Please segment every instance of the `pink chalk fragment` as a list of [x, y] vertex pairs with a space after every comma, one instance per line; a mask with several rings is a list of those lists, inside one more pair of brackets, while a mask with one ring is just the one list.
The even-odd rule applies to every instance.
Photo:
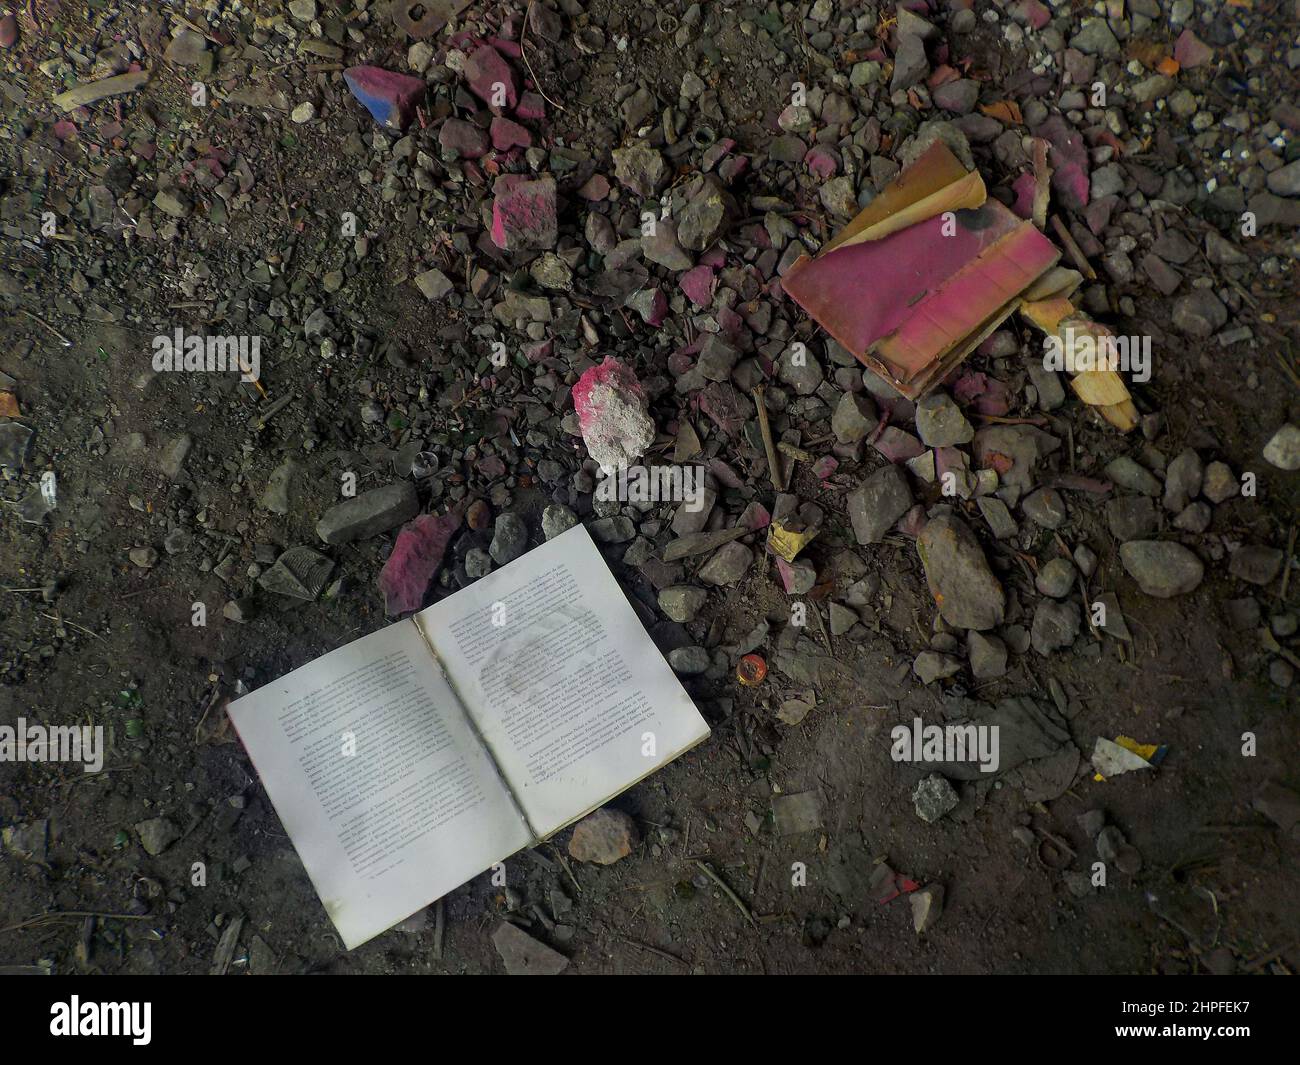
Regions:
[[820, 458], [813, 463], [812, 470], [815, 476], [824, 482], [833, 474], [838, 467], [839, 461], [832, 456], [827, 455]]
[[709, 306], [713, 301], [714, 292], [716, 287], [716, 281], [713, 269], [706, 265], [700, 265], [682, 274], [679, 283], [684, 294], [698, 307]]
[[1049, 161], [1053, 169], [1051, 185], [1061, 196], [1067, 207], [1073, 210], [1083, 210], [1089, 203], [1088, 149], [1080, 132], [1068, 124], [1061, 115], [1057, 114], [1048, 119], [1033, 131], [1035, 135], [1047, 139], [1050, 145]]
[[445, 150], [452, 151], [461, 159], [479, 159], [486, 153], [489, 146], [488, 136], [481, 128], [465, 120], [450, 117], [443, 124], [439, 130], [438, 138], [440, 146]]
[[893, 426], [887, 426], [873, 443], [874, 448], [888, 461], [895, 464], [905, 462], [922, 454], [925, 448], [917, 438]]
[[344, 70], [344, 80], [356, 99], [361, 102], [378, 122], [389, 128], [404, 129], [414, 115], [416, 106], [423, 100], [428, 87], [422, 79], [392, 72], [375, 66], [361, 65]]
[[736, 388], [725, 382], [714, 382], [703, 389], [696, 398], [697, 407], [710, 418], [720, 430], [730, 436], [734, 436], [739, 432], [748, 416], [747, 403]]
[[527, 361], [535, 363], [551, 357], [553, 350], [553, 340], [549, 338], [543, 340], [524, 345], [522, 352]]
[[1036, 188], [1036, 182], [1033, 173], [1027, 172], [1015, 180], [1011, 186], [1016, 198], [1011, 205], [1011, 210], [1019, 217], [1027, 220], [1032, 218], [1034, 199]]
[[379, 587], [385, 598], [385, 612], [394, 615], [416, 610], [422, 606], [430, 581], [441, 564], [450, 541], [460, 524], [460, 515], [455, 512], [444, 515], [422, 515], [413, 519], [399, 532], [395, 545], [378, 578]]
[[736, 147], [736, 140], [729, 138], [722, 138], [706, 149], [702, 157], [702, 169], [706, 172], [710, 170], [728, 155]]
[[506, 111], [514, 111], [519, 101], [518, 81], [515, 71], [494, 47], [484, 44], [474, 51], [465, 62], [463, 72], [472, 92], [486, 103], [494, 114], [502, 114]]
[[744, 320], [740, 314], [728, 307], [720, 307], [716, 315], [720, 328], [720, 332], [729, 340], [736, 340], [746, 328]]
[[493, 37], [488, 40], [488, 44], [504, 55], [517, 59], [521, 58], [522, 54], [522, 50], [520, 46], [517, 42], [501, 37]]
[[655, 328], [659, 327], [667, 316], [669, 308], [667, 299], [661, 288], [656, 287], [641, 289], [629, 296], [625, 303], [639, 314], [645, 323]]
[[[977, 397], [987, 391], [989, 386], [989, 379], [986, 373], [965, 369], [951, 382], [950, 387], [953, 397], [958, 404], [963, 406], [970, 403]], [[980, 354], [989, 354], [984, 349], [988, 341], [980, 349]]]
[[839, 166], [839, 158], [834, 151], [819, 146], [815, 146], [806, 153], [803, 161], [810, 174], [822, 180], [828, 179], [834, 176]]
[[503, 116], [495, 116], [491, 123], [491, 139], [494, 148], [501, 151], [517, 147], [529, 148], [532, 143], [532, 135], [525, 127]]
[[988, 390], [975, 399], [974, 408], [977, 413], [982, 415], [998, 417], [1004, 416], [1010, 411], [1012, 404], [1012, 397], [1009, 388], [1006, 383], [996, 379], [990, 379], [990, 386]]
[[1209, 63], [1213, 58], [1214, 50], [1200, 40], [1191, 29], [1185, 29], [1176, 40], [1174, 47], [1174, 58], [1183, 69], [1192, 69]]
[[[771, 523], [771, 515], [769, 510], [757, 501], [751, 501], [739, 518], [737, 524], [745, 526], [755, 533], [768, 527]], [[739, 483], [734, 487], [740, 487]], [[737, 482], [741, 480], [737, 477]]]
[[556, 185], [553, 177], [546, 175], [536, 179], [530, 179], [523, 175], [504, 175], [495, 182], [491, 235], [492, 242], [499, 248], [512, 251], [523, 248], [548, 249], [554, 246], [558, 232], [556, 212]]
[[1040, 30], [1045, 27], [1052, 17], [1048, 8], [1036, 0], [1016, 0], [1009, 8], [1013, 18], [1020, 23], [1029, 25], [1036, 30]]
[[729, 156], [718, 165], [717, 172], [724, 182], [729, 185], [742, 175], [748, 169], [749, 161], [748, 156]]
[[540, 121], [546, 117], [546, 107], [544, 99], [536, 92], [526, 91], [521, 94], [515, 113], [518, 118], [527, 121]]
[[589, 202], [598, 202], [603, 200], [609, 195], [611, 187], [608, 178], [600, 174], [593, 174], [577, 191], [578, 196]]
[[925, 506], [916, 503], [902, 518], [897, 525], [898, 530], [905, 535], [915, 539], [920, 533], [927, 521]]
[[783, 586], [787, 594], [797, 594], [798, 583], [792, 565], [784, 559], [778, 556], [775, 561]]

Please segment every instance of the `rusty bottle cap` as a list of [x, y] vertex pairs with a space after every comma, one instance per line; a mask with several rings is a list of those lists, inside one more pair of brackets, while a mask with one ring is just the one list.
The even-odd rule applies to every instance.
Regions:
[[746, 686], [756, 686], [763, 681], [767, 673], [767, 665], [763, 657], [757, 654], [749, 654], [742, 657], [737, 666], [736, 674], [738, 682]]

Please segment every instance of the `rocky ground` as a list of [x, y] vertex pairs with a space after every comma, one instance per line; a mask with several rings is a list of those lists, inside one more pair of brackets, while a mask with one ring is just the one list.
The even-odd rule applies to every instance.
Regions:
[[[103, 725], [110, 745], [102, 774], [60, 764], [0, 763], [0, 965], [105, 972], [489, 972], [535, 952], [576, 972], [1293, 972], [1300, 962], [1294, 901], [1300, 810], [1296, 537], [1300, 429], [1295, 263], [1300, 212], [1300, 138], [1295, 0], [1177, 0], [740, 3], [473, 3], [432, 36], [412, 38], [380, 1], [306, 0], [162, 5], [26, 0], [1, 18], [0, 337], [0, 719]], [[611, 819], [516, 857], [503, 888], [482, 877], [358, 951], [344, 952], [223, 711], [227, 700], [388, 622], [376, 579], [413, 504], [465, 517], [425, 601], [445, 596], [577, 520], [586, 521], [622, 586], [714, 729], [710, 741], [617, 799]], [[781, 276], [801, 253], [814, 253], [932, 137], [945, 139], [1005, 203], [1043, 140], [1056, 175], [1050, 207], [1092, 273], [1078, 301], [1119, 334], [1151, 337], [1150, 380], [1129, 381], [1141, 426], [1125, 436], [1099, 420], [1042, 361], [1039, 337], [1013, 317], [920, 405], [864, 370], [781, 292]], [[636, 374], [655, 426], [651, 460], [704, 465], [710, 490], [705, 512], [601, 501], [572, 400], [578, 376], [610, 355]], [[995, 776], [892, 760], [890, 729], [914, 720], [1000, 722], [1004, 764]], [[260, 377], [154, 369], [155, 338], [194, 334], [260, 337]], [[1097, 780], [1096, 743], [1124, 736], [1163, 748], [1139, 769]], [[818, 535], [790, 565], [765, 550], [769, 521], [799, 521]], [[788, 485], [773, 487], [754, 395], [765, 405]], [[766, 678], [738, 684], [741, 656], [762, 656]]]

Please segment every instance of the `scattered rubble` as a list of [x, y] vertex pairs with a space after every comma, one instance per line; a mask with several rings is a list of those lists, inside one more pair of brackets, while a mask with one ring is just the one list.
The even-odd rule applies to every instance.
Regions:
[[[587, 526], [681, 681], [759, 787], [752, 838], [843, 844], [856, 810], [903, 786], [862, 732], [835, 733], [834, 745], [859, 744], [866, 783], [820, 747], [850, 716], [925, 698], [953, 719], [1002, 729], [999, 770], [931, 763], [911, 796], [923, 832], [978, 831], [991, 803], [1168, 788], [1167, 773], [1114, 735], [1119, 714], [1177, 707], [1159, 733], [1235, 796], [1239, 782], [1197, 734], [1209, 699], [1273, 714], [1297, 688], [1295, 478], [1300, 456], [1290, 319], [1300, 207], [1299, 119], [1287, 96], [1289, 54], [1262, 10], [1146, 0], [1125, 5], [910, 5], [588, 10], [577, 4], [394, 6], [392, 17], [297, 0], [267, 13], [95, 10], [58, 40], [21, 12], [0, 14], [0, 90], [15, 113], [0, 218], [11, 254], [0, 274], [8, 342], [0, 366], [0, 479], [13, 521], [1, 672], [26, 699], [98, 637], [124, 665], [183, 657], [203, 667], [152, 678], [146, 728], [153, 753], [184, 750], [211, 689], [267, 683], [310, 643], [419, 609], [581, 523]], [[720, 803], [705, 817], [676, 776], [636, 817], [601, 808], [575, 827], [567, 848], [580, 880], [676, 859], [672, 823], [750, 863]], [[152, 370], [147, 339], [176, 330], [263, 338], [261, 377]], [[567, 964], [548, 896], [519, 903], [513, 872], [494, 942], [508, 972], [560, 972]], [[1142, 883], [1165, 924], [1202, 935], [1215, 910], [1201, 896], [1157, 887], [1135, 846], [1097, 810], [1084, 829], [1099, 858]], [[162, 870], [182, 832], [123, 778], [113, 812]], [[945, 893], [876, 863], [843, 906], [907, 891], [918, 934], [940, 919]], [[700, 497], [616, 498], [606, 473], [700, 469]], [[1114, 371], [1048, 362], [1052, 339], [1074, 360], [1106, 337], [1152, 361]], [[1061, 851], [1053, 879], [1071, 909], [1094, 905], [1088, 854]], [[1286, 837], [1298, 824], [1290, 791], [1252, 784], [1256, 809]], [[115, 705], [117, 676], [49, 689], [69, 705]], [[33, 814], [6, 810], [5, 847], [37, 862]], [[1006, 266], [1005, 290], [954, 281], [958, 263]], [[812, 788], [808, 757], [840, 776], [825, 795]], [[479, 894], [456, 900], [466, 928], [487, 905]], [[170, 96], [200, 82], [208, 103], [185, 108]], [[1037, 811], [1016, 827], [1038, 854]], [[211, 609], [205, 627], [188, 623], [195, 598]], [[919, 286], [899, 262], [930, 270]]]

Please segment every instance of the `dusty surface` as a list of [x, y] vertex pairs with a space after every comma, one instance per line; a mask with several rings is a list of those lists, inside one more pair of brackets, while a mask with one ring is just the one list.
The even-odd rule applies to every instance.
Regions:
[[[1132, 93], [1180, 32], [1165, 13], [1135, 20], [1127, 52], [1102, 57], [1099, 79], [1120, 95], [1120, 201], [1101, 233], [1090, 307], [1119, 331], [1153, 336], [1153, 379], [1133, 389], [1144, 427], [1122, 438], [1074, 399], [1043, 413], [1025, 387], [1035, 337], [1012, 320], [1003, 354], [977, 354], [970, 365], [1009, 385], [1009, 416], [1033, 418], [1066, 444], [1036, 475], [1098, 478], [1116, 455], [1157, 471], [1186, 449], [1257, 478], [1257, 494], [1219, 502], [1205, 531], [1175, 530], [1156, 497], [1162, 536], [1189, 545], [1207, 565], [1195, 592], [1165, 601], [1144, 595], [1122, 567], [1100, 493], [1068, 491], [1069, 523], [1052, 533], [1020, 515], [1016, 539], [996, 542], [971, 501], [958, 502], [1010, 597], [1008, 624], [1031, 625], [1039, 564], [1083, 543], [1099, 557], [1088, 588], [1118, 594], [1132, 640], [1081, 634], [1063, 651], [1013, 653], [1004, 676], [920, 682], [911, 665], [933, 638], [935, 610], [913, 539], [896, 530], [875, 546], [855, 542], [844, 498], [884, 458], [859, 440], [825, 481], [799, 462], [789, 491], [824, 508], [812, 596], [788, 596], [757, 535], [758, 560], [686, 626], [665, 621], [644, 566], [622, 562], [627, 543], [605, 545], [606, 557], [662, 648], [705, 646], [714, 664], [684, 681], [715, 731], [710, 741], [616, 800], [638, 822], [645, 842], [609, 868], [569, 861], [564, 838], [510, 860], [505, 890], [481, 876], [446, 898], [443, 957], [434, 957], [434, 911], [346, 953], [223, 713], [224, 701], [386, 623], [374, 582], [394, 534], [325, 550], [342, 581], [313, 603], [261, 597], [256, 578], [284, 547], [320, 544], [313, 528], [351, 470], [363, 491], [408, 475], [415, 451], [436, 453], [441, 470], [419, 484], [426, 510], [478, 500], [525, 517], [535, 545], [548, 501], [594, 518], [590, 486], [573, 481], [586, 452], [563, 421], [576, 375], [607, 353], [664, 382], [650, 406], [669, 456], [683, 418], [738, 476], [714, 519], [730, 526], [749, 501], [775, 506], [758, 436], [722, 431], [672, 388], [671, 354], [718, 319], [681, 302], [672, 271], [644, 263], [674, 304], [660, 331], [611, 299], [583, 230], [590, 211], [612, 216], [622, 239], [637, 233], [639, 197], [588, 201], [576, 191], [594, 173], [615, 179], [609, 153], [678, 107], [684, 140], [702, 125], [752, 159], [729, 187], [741, 205], [726, 237], [735, 302], [773, 302], [784, 330], [747, 321], [742, 346], [782, 390], [770, 357], [802, 338], [825, 369], [824, 389], [774, 408], [777, 433], [820, 457], [832, 451], [829, 416], [856, 371], [754, 263], [767, 211], [791, 214], [813, 247], [846, 221], [818, 192], [823, 179], [768, 156], [793, 80], [839, 93], [849, 108], [838, 174], [856, 143], [855, 197], [884, 186], [900, 148], [922, 120], [955, 116], [888, 88], [895, 29], [889, 5], [707, 5], [594, 3], [556, 17], [557, 40], [532, 29], [524, 50], [552, 107], [528, 125], [540, 155], [480, 159], [472, 174], [437, 149], [441, 121], [482, 107], [444, 63], [447, 34], [430, 38], [429, 96], [401, 148], [351, 97], [326, 53], [303, 54], [301, 40], [323, 39], [340, 57], [408, 73], [408, 46], [380, 5], [323, 4], [316, 28], [278, 4], [219, 5], [208, 26], [212, 74], [162, 58], [173, 27], [151, 5], [34, 3], [21, 5], [18, 42], [0, 53], [4, 119], [0, 364], [34, 437], [24, 466], [0, 483], [0, 719], [103, 725], [110, 745], [103, 774], [64, 765], [0, 763], [0, 827], [48, 825], [44, 852], [0, 851], [0, 964], [102, 972], [207, 973], [223, 928], [243, 918], [229, 972], [501, 972], [489, 935], [505, 916], [571, 958], [570, 972], [1287, 972], [1296, 969], [1296, 836], [1251, 806], [1269, 781], [1298, 787], [1295, 671], [1261, 645], [1266, 628], [1295, 659], [1297, 478], [1261, 458], [1275, 430], [1296, 418], [1295, 199], [1264, 177], [1296, 159], [1295, 74], [1284, 3], [1194, 9], [1192, 22], [1215, 59], [1175, 76], [1209, 124], [1133, 103]], [[912, 788], [931, 769], [890, 760], [892, 726], [1023, 693], [1058, 707], [1085, 760], [1060, 796], [1033, 803], [1015, 786], [961, 783], [959, 807], [932, 825], [913, 812]], [[1024, 30], [1002, 5], [976, 1], [973, 28], [955, 31], [956, 4], [930, 13], [948, 62], [980, 83], [980, 99], [1062, 111], [1059, 61], [1035, 82], [1029, 67], [1078, 32], [1084, 5], [1056, 7], [1049, 30]], [[482, 242], [493, 169], [558, 173], [560, 248], [581, 248], [573, 292], [542, 290], [527, 274], [536, 251], [496, 256]], [[151, 339], [177, 329], [263, 335], [263, 397], [228, 373], [150, 373]], [[1078, 898], [1062, 874], [1091, 870], [1095, 847], [1075, 818], [1099, 808], [1141, 854], [1141, 870]], [[870, 875], [884, 861], [910, 879], [946, 889], [942, 918], [918, 938], [906, 897], [878, 906]], [[1172, 307], [1202, 278], [1249, 337], [1228, 342], [1179, 330]], [[1098, 783], [1086, 761], [1097, 736], [1168, 745], [1161, 767]], [[52, 95], [135, 62], [154, 73], [145, 88], [64, 116]], [[1163, 295], [1137, 263], [1167, 229], [1192, 246], [1176, 292]], [[553, 300], [553, 319], [522, 332], [491, 314], [507, 284]], [[1244, 542], [1283, 551], [1283, 571], [1257, 587], [1230, 575], [1228, 556]], [[782, 836], [770, 815], [776, 794], [818, 793], [821, 827]], [[742, 688], [728, 651], [766, 620], [767, 682]], [[879, 583], [849, 632], [823, 634], [829, 603], [871, 574]], [[970, 126], [976, 161], [995, 190], [1022, 172], [978, 127]], [[461, 29], [518, 40], [523, 9], [475, 7]], [[20, 521], [17, 505], [50, 469], [57, 474], [58, 507], [37, 524]], [[466, 581], [464, 553], [491, 540], [491, 527], [461, 537], [430, 597]], [[286, 514], [263, 505], [271, 474], [290, 456], [298, 462]], [[136, 825], [163, 816], [181, 833], [158, 856], [145, 853]], [[411, 279], [436, 265], [456, 284], [451, 299], [426, 300]], [[671, 540], [666, 509], [633, 515], [654, 552]], [[1210, 229], [1241, 247], [1244, 263], [1211, 263], [1203, 250]], [[817, 707], [791, 727], [775, 711], [811, 687]], [[657, 99], [631, 130], [623, 103], [633, 85]], [[674, 189], [703, 165], [694, 147], [671, 158]], [[153, 201], [179, 187], [194, 209], [174, 220]], [[222, 605], [249, 596], [259, 611], [244, 624], [225, 619]], [[791, 601], [807, 599], [821, 621], [791, 632]], [[859, 85], [853, 68], [882, 46], [883, 73]], [[1247, 204], [1262, 215], [1257, 236], [1241, 238], [1236, 219]], [[1226, 604], [1254, 597], [1255, 623], [1235, 624]], [[1150, 894], [1182, 907], [1174, 924], [1152, 912]], [[943, 503], [937, 485], [911, 482], [917, 503]], [[701, 871], [702, 861], [730, 886], [754, 922]], [[228, 102], [234, 89], [266, 92], [264, 107]], [[193, 442], [178, 470], [166, 458], [180, 436]], [[495, 372], [488, 356], [499, 338], [512, 354]], [[190, 107], [194, 80], [220, 102]], [[143, 568], [128, 553], [151, 545], [159, 557]], [[686, 74], [705, 86], [679, 108]], [[312, 311], [325, 310], [325, 329], [304, 335]], [[340, 236], [343, 212], [357, 215], [357, 236]], [[468, 295], [476, 269], [497, 284]]]

